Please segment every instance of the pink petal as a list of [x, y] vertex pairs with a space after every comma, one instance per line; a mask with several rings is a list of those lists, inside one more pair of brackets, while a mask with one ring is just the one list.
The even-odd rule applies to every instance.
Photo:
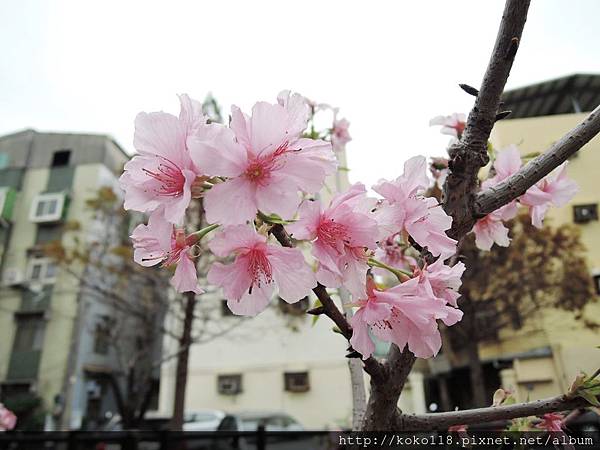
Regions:
[[350, 339], [350, 343], [353, 349], [357, 351], [362, 355], [363, 359], [366, 359], [371, 356], [375, 349], [375, 346], [368, 332], [368, 325], [364, 318], [364, 308], [360, 308], [352, 317], [350, 320], [352, 327], [353, 333]]
[[236, 225], [234, 226], [228, 226], [218, 233], [209, 241], [208, 246], [211, 251], [218, 257], [226, 257], [240, 249], [249, 249], [253, 247], [258, 243], [266, 243], [266, 237], [259, 234], [247, 225]]
[[194, 162], [206, 175], [215, 176], [236, 177], [244, 172], [248, 158], [244, 146], [236, 142], [234, 134], [232, 130], [217, 124], [211, 124], [206, 132], [202, 134], [197, 133], [189, 137], [187, 141], [191, 158]]
[[247, 258], [238, 257], [232, 264], [226, 265], [217, 262], [213, 264], [207, 275], [207, 281], [212, 285], [222, 287], [224, 295], [228, 300], [235, 301], [239, 301], [248, 291], [252, 283], [252, 277], [249, 270]]
[[134, 146], [141, 154], [158, 155], [168, 159], [180, 167], [187, 166], [186, 135], [186, 131], [184, 125], [180, 122], [178, 118], [170, 114], [162, 112], [155, 112], [151, 113], [139, 113], [135, 120]]
[[314, 273], [306, 263], [302, 252], [298, 249], [269, 246], [269, 260], [272, 264], [273, 277], [279, 288], [279, 296], [288, 303], [294, 303], [309, 295], [311, 291], [317, 284]]
[[315, 239], [321, 216], [321, 203], [318, 201], [314, 201], [304, 200], [300, 206], [298, 213], [299, 219], [295, 222], [286, 226], [287, 231], [296, 239], [303, 240], [310, 240]]
[[297, 138], [291, 135], [288, 130], [288, 115], [284, 107], [278, 104], [273, 105], [266, 102], [257, 102], [252, 109], [252, 115], [250, 119], [250, 136], [254, 155], [266, 155], [274, 152], [284, 142]]
[[247, 292], [238, 300], [232, 299], [228, 299], [227, 305], [233, 313], [237, 315], [254, 316], [260, 313], [268, 306], [273, 290], [273, 284], [271, 283], [260, 287], [254, 286], [251, 294]]
[[186, 292], [193, 292], [197, 294], [200, 294], [204, 292], [198, 285], [198, 278], [195, 265], [191, 258], [185, 253], [183, 253], [178, 263], [174, 275], [171, 280], [171, 283], [177, 291], [181, 293]]
[[211, 223], [220, 223], [226, 225], [232, 225], [245, 223], [254, 219], [257, 211], [257, 207], [255, 201], [255, 187], [247, 180], [243, 177], [238, 177], [216, 185], [211, 188], [205, 195], [204, 202], [207, 220]]
[[297, 211], [298, 206], [301, 201], [296, 188], [291, 180], [278, 173], [271, 175], [267, 185], [262, 186], [258, 184], [255, 188], [255, 196], [257, 209], [267, 214], [275, 213], [284, 219], [291, 219]]
[[185, 178], [182, 196], [171, 198], [169, 202], [165, 202], [164, 215], [165, 219], [176, 225], [181, 225], [185, 216], [185, 212], [191, 201], [191, 186], [196, 178], [196, 174], [190, 170], [184, 169], [182, 172]]

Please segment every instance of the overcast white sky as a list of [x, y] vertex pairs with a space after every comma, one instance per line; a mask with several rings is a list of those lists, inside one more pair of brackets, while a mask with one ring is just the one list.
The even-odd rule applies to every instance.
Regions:
[[[128, 151], [132, 151], [133, 119], [138, 111], [178, 111], [176, 93], [187, 93], [201, 100], [209, 90], [227, 110], [232, 102], [248, 110], [256, 100], [274, 101], [279, 90], [289, 88], [315, 100], [339, 106], [350, 122], [353, 139], [348, 148], [351, 181], [362, 181], [371, 184], [381, 177], [397, 177], [404, 159], [416, 154], [442, 154], [448, 139], [427, 126], [431, 116], [468, 110], [473, 100], [456, 86], [461, 81], [478, 87], [491, 50], [504, 1], [293, 1], [214, 1], [210, 2], [56, 1], [6, 0], [0, 4], [0, 135], [29, 127], [44, 131], [86, 131], [112, 134]], [[600, 1], [534, 0], [508, 88], [577, 72], [600, 72]]]

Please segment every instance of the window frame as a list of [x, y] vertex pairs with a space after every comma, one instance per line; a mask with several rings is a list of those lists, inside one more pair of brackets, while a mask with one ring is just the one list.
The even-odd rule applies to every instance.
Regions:
[[[58, 221], [62, 220], [66, 202], [66, 193], [45, 193], [36, 195], [33, 200], [31, 205], [29, 218], [31, 222], [36, 223], [58, 222]], [[42, 214], [38, 214], [39, 207], [43, 204], [51, 204], [55, 201], [55, 209], [51, 213], [48, 206], [43, 207]]]
[[[56, 281], [58, 273], [58, 266], [50, 258], [44, 257], [31, 257], [28, 261], [26, 276], [27, 282], [41, 285], [54, 284]], [[40, 267], [39, 276], [37, 278], [33, 278], [33, 273], [36, 267]], [[48, 276], [49, 269], [51, 266], [54, 270], [52, 276]]]
[[[297, 393], [304, 393], [310, 391], [310, 377], [308, 371], [295, 371], [293, 372], [284, 372], [284, 389], [286, 392]], [[296, 383], [298, 377], [304, 377], [305, 382], [301, 384]]]

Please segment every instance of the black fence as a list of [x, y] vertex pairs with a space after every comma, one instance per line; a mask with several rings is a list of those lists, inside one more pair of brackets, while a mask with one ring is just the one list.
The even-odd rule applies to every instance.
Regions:
[[265, 431], [264, 427], [259, 427], [256, 431], [191, 432], [151, 431], [83, 432], [16, 432], [0, 433], [0, 449], [5, 450], [311, 450], [331, 450], [339, 448], [336, 434], [325, 431], [277, 432]]

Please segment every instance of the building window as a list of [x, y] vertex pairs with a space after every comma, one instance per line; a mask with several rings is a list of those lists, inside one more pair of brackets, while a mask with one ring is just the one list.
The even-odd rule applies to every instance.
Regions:
[[33, 315], [24, 315], [17, 318], [17, 328], [14, 345], [14, 350], [18, 352], [37, 351], [42, 350], [43, 344], [45, 321], [43, 316], [39, 314]]
[[219, 394], [228, 395], [234, 395], [238, 394], [242, 392], [242, 374], [229, 374], [227, 375], [219, 375], [217, 379], [217, 389]]
[[60, 221], [63, 217], [63, 213], [66, 201], [66, 193], [47, 193], [45, 194], [40, 194], [35, 197], [31, 206], [30, 213], [30, 221], [35, 223], [54, 222]]
[[62, 150], [54, 152], [52, 161], [51, 166], [54, 167], [66, 166], [69, 165], [70, 158], [71, 154], [71, 150]]
[[309, 376], [308, 372], [285, 372], [284, 375], [284, 385], [285, 391], [299, 393], [305, 392], [309, 391], [310, 387], [309, 380]]
[[593, 276], [594, 283], [596, 291], [597, 294], [600, 295], [600, 274], [598, 274]]
[[111, 334], [112, 322], [108, 316], [101, 316], [99, 321], [96, 325], [94, 333], [94, 353], [102, 355], [108, 354], [109, 347], [111, 340]]
[[307, 297], [302, 298], [301, 300], [297, 302], [292, 304], [288, 303], [280, 297], [278, 297], [278, 306], [281, 311], [285, 314], [293, 315], [296, 316], [300, 316], [305, 314], [309, 307], [309, 298]]
[[48, 258], [36, 257], [30, 260], [28, 270], [28, 280], [33, 283], [48, 284], [55, 282], [57, 274], [57, 267], [55, 263]]
[[592, 221], [598, 221], [598, 213], [597, 204], [587, 204], [583, 205], [573, 205], [574, 221], [576, 223], [586, 223]]

